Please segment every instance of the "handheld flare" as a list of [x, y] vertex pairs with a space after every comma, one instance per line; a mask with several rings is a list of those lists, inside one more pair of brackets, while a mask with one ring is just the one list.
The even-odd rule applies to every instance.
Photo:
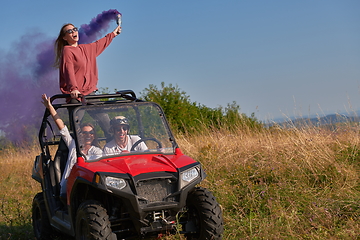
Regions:
[[116, 21], [119, 27], [120, 26], [121, 28], [122, 21], [121, 17], [122, 19], [122, 15], [120, 14], [117, 15], [117, 20]]

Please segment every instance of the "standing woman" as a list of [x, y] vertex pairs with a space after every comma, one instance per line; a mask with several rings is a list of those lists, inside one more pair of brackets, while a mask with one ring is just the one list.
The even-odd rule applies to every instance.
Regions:
[[79, 38], [78, 30], [74, 25], [69, 23], [64, 25], [61, 29], [58, 37], [55, 43], [55, 49], [56, 55], [55, 62], [55, 66], [59, 67], [60, 79], [60, 89], [62, 93], [71, 95], [71, 99], [70, 102], [79, 102], [78, 96], [79, 94], [88, 95], [97, 90], [98, 74], [96, 59], [109, 45], [112, 42], [113, 38], [121, 33], [121, 27], [117, 26], [114, 31], [108, 34], [104, 37], [93, 43], [85, 44], [78, 44]]

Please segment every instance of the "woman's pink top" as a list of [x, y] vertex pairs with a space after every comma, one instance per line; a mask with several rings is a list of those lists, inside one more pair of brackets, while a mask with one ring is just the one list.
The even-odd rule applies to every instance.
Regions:
[[80, 44], [76, 47], [70, 46], [66, 46], [64, 47], [60, 64], [60, 89], [62, 93], [66, 94], [70, 94], [70, 92], [77, 89], [82, 95], [87, 95], [96, 90], [97, 90], [98, 74], [96, 59], [109, 45], [112, 41], [115, 36], [115, 33], [109, 33], [104, 37], [93, 43], [87, 44]]

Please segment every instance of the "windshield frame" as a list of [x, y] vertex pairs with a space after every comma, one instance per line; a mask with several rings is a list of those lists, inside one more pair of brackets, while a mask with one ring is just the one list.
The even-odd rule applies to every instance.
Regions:
[[[163, 111], [159, 105], [153, 102], [134, 102], [130, 103], [123, 103], [95, 104], [76, 107], [72, 112], [71, 116], [74, 128], [74, 137], [78, 154], [82, 156], [86, 162], [90, 162], [122, 156], [126, 156], [140, 154], [174, 154], [175, 150], [178, 146], [172, 133]], [[108, 120], [114, 117], [116, 111], [118, 116], [121, 112], [126, 113], [132, 112], [132, 116], [128, 116], [129, 118], [132, 133], [127, 136], [137, 138], [146, 139], [146, 145], [150, 141], [158, 144], [158, 148], [150, 147], [145, 151], [137, 151], [137, 150], [129, 152], [113, 153], [95, 157], [96, 158], [87, 157], [82, 151], [83, 145], [81, 142], [82, 137], [81, 132], [81, 128], [83, 119], [81, 119], [81, 113], [85, 111], [83, 118], [91, 116], [91, 112], [105, 112], [108, 116]], [[110, 139], [106, 135], [104, 129], [102, 129], [104, 134], [97, 139], [103, 143], [99, 147], [104, 151], [104, 143], [109, 143]], [[147, 131], [152, 131], [153, 135], [155, 130], [148, 130], [147, 127], [154, 123], [158, 124], [154, 128], [160, 128], [161, 134], [153, 136]], [[99, 131], [101, 123], [95, 127], [98, 133]], [[156, 140], [158, 140], [161, 144], [159, 145]], [[156, 138], [153, 140], [150, 138]]]

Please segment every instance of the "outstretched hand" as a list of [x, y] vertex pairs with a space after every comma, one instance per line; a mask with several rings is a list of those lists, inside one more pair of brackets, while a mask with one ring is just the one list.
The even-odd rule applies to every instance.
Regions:
[[53, 106], [51, 102], [51, 100], [49, 96], [48, 98], [46, 94], [42, 94], [42, 104], [48, 109], [50, 114], [53, 118], [55, 122], [58, 127], [59, 130], [62, 130], [65, 126], [64, 122], [61, 120]]
[[117, 26], [114, 30], [113, 32], [115, 35], [116, 36], [120, 34], [121, 32], [121, 27], [119, 26]]
[[51, 105], [50, 98], [49, 96], [48, 98], [46, 94], [42, 94], [42, 101], [43, 99], [42, 104], [48, 109], [49, 109]]

